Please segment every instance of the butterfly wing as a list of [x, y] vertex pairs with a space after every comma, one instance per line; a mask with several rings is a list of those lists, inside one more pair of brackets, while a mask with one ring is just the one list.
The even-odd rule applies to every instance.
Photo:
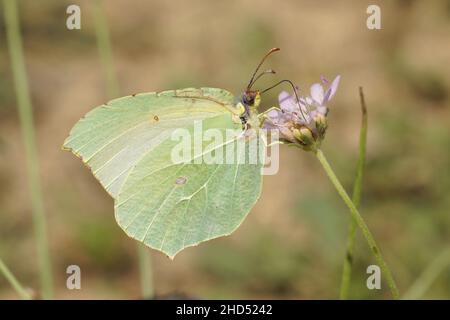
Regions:
[[[202, 88], [143, 94], [118, 99], [95, 109], [77, 123], [64, 145], [82, 159], [105, 188], [115, 199], [115, 217], [120, 227], [131, 237], [172, 257], [182, 249], [216, 237], [230, 234], [238, 227], [255, 203], [260, 194], [262, 181], [260, 172], [261, 166], [260, 162], [252, 164], [237, 159], [248, 156], [252, 151], [248, 144], [240, 147], [236, 142], [239, 136], [227, 134], [227, 129], [241, 129], [241, 124], [233, 119], [230, 109], [233, 105], [234, 98], [229, 92], [220, 89]], [[181, 142], [173, 139], [173, 133], [181, 128], [192, 141], [200, 141], [200, 148], [195, 147], [184, 162], [174, 162], [173, 153]], [[205, 163], [204, 159], [211, 159], [219, 154], [234, 154], [234, 160]], [[204, 134], [213, 128], [216, 136], [204, 140]], [[201, 121], [201, 129], [195, 127]]]
[[200, 120], [230, 113], [224, 105], [230, 108], [233, 102], [233, 95], [226, 90], [211, 88], [198, 89], [188, 88], [186, 89], [165, 91], [158, 93], [153, 92], [134, 95], [113, 100], [92, 110], [74, 126], [64, 143], [63, 148], [71, 151], [80, 158], [91, 170], [94, 175], [113, 198], [117, 196], [130, 170], [144, 155], [152, 150], [171, 135], [172, 131], [190, 124], [195, 120]]

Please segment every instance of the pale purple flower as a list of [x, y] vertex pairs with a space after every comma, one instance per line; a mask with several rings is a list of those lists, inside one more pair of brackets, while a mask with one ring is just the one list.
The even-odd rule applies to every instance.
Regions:
[[339, 74], [332, 82], [330, 86], [325, 90], [323, 85], [327, 85], [329, 82], [326, 78], [322, 77], [322, 84], [318, 83], [312, 85], [310, 89], [310, 97], [305, 98], [307, 104], [315, 109], [319, 113], [326, 115], [327, 111], [328, 111], [327, 106], [328, 103], [336, 93], [339, 84], [340, 78]]
[[285, 114], [290, 114], [292, 120], [300, 124], [308, 124], [311, 120], [305, 99], [299, 98], [298, 104], [296, 98], [296, 97], [289, 95], [289, 93], [283, 90], [279, 95], [278, 99], [281, 111]]
[[310, 89], [310, 96], [302, 97], [297, 98], [295, 95], [291, 95], [285, 91], [281, 92], [278, 97], [279, 103], [279, 108], [273, 109], [268, 112], [264, 124], [264, 129], [278, 129], [282, 138], [289, 141], [294, 142], [298, 141], [294, 133], [298, 134], [298, 130], [302, 128], [308, 128], [315, 139], [319, 141], [323, 138], [326, 127], [326, 116], [328, 112], [327, 104], [336, 93], [340, 79], [339, 75], [328, 85], [329, 81], [323, 77], [321, 77], [322, 84], [318, 83], [312, 85]]
[[294, 120], [295, 116], [290, 112], [284, 112], [279, 109], [273, 109], [266, 114], [267, 117], [263, 127], [268, 130], [277, 130], [280, 132], [280, 136], [289, 141], [294, 142], [295, 140], [291, 130], [292, 125], [294, 124]]

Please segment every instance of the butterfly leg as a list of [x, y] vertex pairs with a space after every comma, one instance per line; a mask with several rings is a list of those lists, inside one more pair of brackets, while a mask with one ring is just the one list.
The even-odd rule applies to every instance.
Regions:
[[272, 107], [263, 112], [259, 114], [258, 113], [258, 118], [260, 121], [260, 125], [261, 127], [265, 119], [267, 119], [268, 116], [267, 115], [270, 111], [275, 110], [279, 110], [279, 108], [277, 107]]

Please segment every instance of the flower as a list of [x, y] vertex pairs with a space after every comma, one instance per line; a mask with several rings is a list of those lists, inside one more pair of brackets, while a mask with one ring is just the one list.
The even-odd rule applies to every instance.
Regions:
[[[324, 87], [319, 83], [313, 84], [310, 89], [310, 97], [307, 97], [306, 100], [307, 104], [316, 108], [317, 109], [312, 112], [316, 111], [321, 114], [326, 115], [328, 111], [327, 104], [332, 98], [335, 94], [337, 90], [339, 84], [340, 78], [339, 74], [332, 82], [328, 89], [325, 91]], [[325, 85], [329, 83], [327, 79], [321, 76], [322, 83]]]
[[318, 83], [312, 85], [310, 89], [310, 96], [302, 97], [298, 97], [297, 93], [293, 96], [284, 91], [279, 94], [279, 108], [271, 108], [265, 115], [265, 120], [262, 127], [269, 130], [278, 130], [281, 138], [286, 141], [299, 145], [305, 149], [310, 150], [316, 148], [324, 138], [327, 126], [328, 103], [336, 93], [340, 79], [339, 74], [326, 89], [324, 86], [328, 85], [329, 81], [322, 77], [322, 84]]

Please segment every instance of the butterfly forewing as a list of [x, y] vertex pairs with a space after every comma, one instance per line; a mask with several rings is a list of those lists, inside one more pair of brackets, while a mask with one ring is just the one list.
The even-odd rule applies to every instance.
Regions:
[[227, 91], [221, 89], [209, 88], [195, 89], [190, 88], [186, 89], [165, 91], [160, 93], [146, 93], [120, 98], [96, 108], [90, 112], [74, 126], [69, 136], [64, 143], [64, 148], [69, 149], [83, 161], [92, 171], [95, 176], [112, 197], [117, 196], [130, 170], [146, 153], [150, 152], [163, 141], [170, 137], [172, 131], [190, 124], [195, 120], [200, 120], [219, 115], [231, 113], [223, 105], [232, 106], [233, 100], [233, 95]]

